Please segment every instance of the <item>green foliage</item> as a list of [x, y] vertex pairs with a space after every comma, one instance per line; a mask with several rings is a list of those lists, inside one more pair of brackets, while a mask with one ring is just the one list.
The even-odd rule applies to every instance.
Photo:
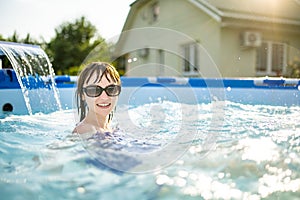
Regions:
[[[25, 38], [21, 39], [15, 30], [14, 34], [5, 40], [0, 33], [0, 40], [5, 41], [20, 43], [34, 44], [42, 47], [45, 51], [48, 56], [56, 74], [58, 75], [62, 74], [77, 75], [79, 70], [82, 65], [88, 62], [97, 61], [101, 61], [112, 62], [112, 58], [111, 53], [113, 49], [114, 44], [108, 44], [101, 36], [97, 34], [97, 30], [85, 17], [81, 17], [72, 22], [65, 22], [63, 23], [55, 29], [55, 36], [48, 43], [44, 41], [40, 42], [32, 38], [29, 33]], [[10, 66], [9, 60], [5, 58], [1, 58], [4, 62], [5, 66]], [[113, 63], [117, 65], [117, 61]]]
[[12, 36], [7, 38], [8, 39], [1, 38], [1, 37], [0, 35], [0, 40], [4, 41], [13, 42], [20, 43], [33, 44], [39, 45], [43, 44], [39, 42], [35, 39], [31, 37], [29, 33], [27, 34], [25, 38], [21, 39], [15, 30]]
[[82, 18], [78, 19], [73, 23], [64, 23], [55, 29], [56, 35], [50, 42], [47, 47], [46, 52], [50, 58], [51, 63], [52, 62], [54, 70], [59, 74], [64, 74], [69, 71], [70, 67], [74, 71], [73, 67], [79, 67], [82, 63], [87, 55], [98, 45], [104, 42], [104, 39], [96, 35], [97, 30], [90, 22], [85, 19], [85, 17], [80, 17]]
[[294, 78], [300, 78], [300, 59], [296, 57], [295, 57], [293, 61], [289, 63], [287, 68], [288, 70], [289, 77]]

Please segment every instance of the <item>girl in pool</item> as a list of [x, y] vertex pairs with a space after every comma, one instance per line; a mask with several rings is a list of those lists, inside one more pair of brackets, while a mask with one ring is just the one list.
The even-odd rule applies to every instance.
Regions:
[[121, 91], [121, 82], [120, 77], [118, 73], [114, 67], [108, 63], [102, 62], [94, 62], [87, 65], [80, 73], [77, 82], [76, 99], [79, 117], [80, 117], [80, 122], [76, 126], [73, 131], [73, 133], [87, 133], [108, 132], [112, 132], [110, 125], [115, 107], [117, 103], [118, 97]]

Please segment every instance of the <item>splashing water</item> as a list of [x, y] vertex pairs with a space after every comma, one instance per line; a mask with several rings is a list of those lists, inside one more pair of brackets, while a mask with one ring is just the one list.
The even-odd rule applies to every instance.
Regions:
[[51, 64], [45, 52], [38, 46], [13, 43], [5, 42], [0, 42], [0, 48], [7, 57], [12, 65], [15, 72], [23, 94], [25, 103], [28, 111], [28, 114], [32, 114], [38, 112], [48, 113], [54, 111], [61, 110], [61, 103], [60, 103], [58, 90], [55, 83], [54, 76], [54, 72]]
[[[152, 118], [159, 132], [147, 136], [133, 127], [128, 127], [125, 133], [112, 135], [104, 140], [98, 140], [98, 135], [83, 141], [76, 135], [70, 134], [76, 124], [73, 120], [75, 110], [60, 111], [47, 114], [40, 114], [16, 116], [12, 115], [0, 120], [0, 191], [2, 199], [128, 199], [132, 200], [139, 199], [261, 199], [299, 199], [300, 189], [300, 142], [299, 107], [290, 107], [255, 105], [249, 105], [227, 102], [226, 107], [226, 114], [223, 125], [212, 132], [207, 128], [211, 120], [211, 104], [187, 105], [167, 102], [165, 107], [158, 103], [150, 104], [155, 108], [161, 106], [161, 110], [154, 110], [160, 114], [164, 113], [164, 120], [154, 121], [158, 118]], [[105, 164], [115, 167], [122, 165], [126, 167], [137, 167], [145, 164], [136, 161], [134, 153], [145, 154], [165, 147], [166, 143], [176, 140], [177, 130], [167, 126], [171, 120], [174, 125], [178, 118], [170, 108], [178, 108], [181, 105], [187, 112], [193, 112], [199, 108], [199, 117], [188, 120], [191, 127], [196, 125], [201, 134], [197, 134], [195, 138], [191, 138], [191, 144], [186, 152], [171, 165], [154, 172], [137, 174], [127, 173], [117, 173]], [[136, 124], [147, 127], [149, 120], [144, 116], [157, 114], [147, 104], [130, 109], [130, 115]], [[205, 135], [217, 133], [216, 147], [203, 157]], [[93, 151], [100, 156], [97, 161], [88, 150]], [[178, 148], [173, 149], [175, 154], [183, 144], [178, 143]], [[123, 112], [121, 107], [117, 112]], [[153, 162], [163, 156], [162, 155], [151, 162]], [[105, 161], [102, 165], [99, 161]], [[118, 123], [122, 122], [119, 117]], [[168, 132], [163, 131], [168, 128]]]

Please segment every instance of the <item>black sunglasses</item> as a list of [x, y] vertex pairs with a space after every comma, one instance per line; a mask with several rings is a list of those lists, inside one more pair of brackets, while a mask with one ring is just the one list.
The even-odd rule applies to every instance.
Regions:
[[103, 91], [109, 96], [118, 96], [120, 94], [121, 90], [121, 86], [117, 85], [108, 85], [107, 87], [103, 88], [99, 86], [95, 85], [91, 85], [93, 86], [88, 86], [84, 88], [83, 89], [87, 96], [92, 97], [97, 97], [101, 95]]

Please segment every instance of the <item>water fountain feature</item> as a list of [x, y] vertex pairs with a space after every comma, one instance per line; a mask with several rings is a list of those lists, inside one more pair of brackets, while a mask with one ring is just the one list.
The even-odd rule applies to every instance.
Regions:
[[[11, 84], [15, 83], [14, 79], [17, 79], [18, 83], [21, 88], [22, 95], [24, 99], [26, 106], [28, 114], [33, 114], [39, 112], [48, 113], [54, 111], [61, 110], [62, 108], [59, 96], [59, 92], [56, 86], [54, 71], [47, 55], [39, 46], [33, 45], [5, 42], [0, 42], [0, 55], [5, 55], [11, 64], [14, 69], [1, 69], [4, 78], [5, 77], [9, 77], [10, 80], [6, 80], [8, 82], [9, 88], [11, 88]], [[11, 111], [15, 106], [8, 103], [1, 109], [4, 111]], [[3, 95], [9, 95], [9, 91], [8, 91]], [[20, 96], [16, 96], [13, 98], [20, 98]]]

